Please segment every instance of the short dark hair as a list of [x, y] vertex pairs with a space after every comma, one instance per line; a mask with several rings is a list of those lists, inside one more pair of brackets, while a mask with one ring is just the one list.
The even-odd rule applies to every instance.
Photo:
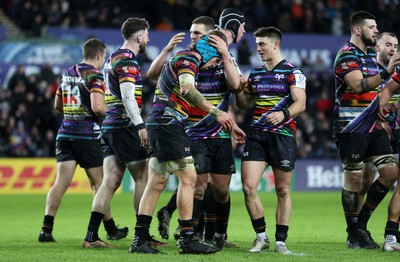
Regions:
[[398, 37], [393, 33], [389, 32], [381, 32], [383, 33], [379, 33], [377, 37], [377, 41], [379, 41], [384, 35], [388, 35], [396, 38]]
[[203, 24], [207, 32], [211, 30], [215, 29], [215, 23], [214, 19], [208, 16], [202, 16], [195, 18], [192, 22], [192, 24]]
[[148, 21], [144, 18], [130, 17], [122, 24], [121, 28], [121, 32], [125, 40], [129, 39], [131, 37], [137, 32], [141, 30], [149, 29], [150, 26], [149, 25]]
[[356, 26], [358, 26], [364, 23], [364, 20], [368, 19], [375, 20], [376, 20], [376, 17], [368, 12], [364, 11], [357, 11], [359, 12], [355, 12], [351, 17], [350, 22], [350, 31], [352, 31], [352, 28]]
[[257, 37], [265, 37], [276, 38], [281, 44], [282, 40], [282, 33], [278, 28], [274, 27], [261, 27], [263, 28], [259, 28], [254, 32], [254, 36]]
[[106, 45], [100, 40], [96, 38], [91, 38], [86, 41], [83, 46], [83, 57], [85, 60], [90, 59], [94, 59], [99, 53], [103, 53], [106, 49]]

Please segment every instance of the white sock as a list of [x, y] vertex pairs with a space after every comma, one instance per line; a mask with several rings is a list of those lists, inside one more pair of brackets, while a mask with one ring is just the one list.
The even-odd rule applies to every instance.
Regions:
[[261, 233], [257, 233], [257, 238], [267, 239], [266, 232], [265, 231]]
[[397, 241], [397, 240], [396, 236], [392, 235], [386, 235], [385, 240], [387, 242], [392, 243], [396, 243]]
[[285, 242], [281, 241], [276, 241], [275, 245], [278, 246], [279, 245], [283, 245], [281, 244], [285, 245]]

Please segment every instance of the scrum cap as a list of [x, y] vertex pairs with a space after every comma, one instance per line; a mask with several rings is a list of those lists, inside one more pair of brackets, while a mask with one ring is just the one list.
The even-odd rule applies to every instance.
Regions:
[[233, 35], [234, 39], [235, 43], [236, 41], [241, 24], [245, 23], [245, 19], [244, 14], [240, 11], [236, 9], [232, 8], [227, 8], [222, 11], [222, 12], [219, 19], [219, 23], [218, 28], [221, 29], [226, 29], [231, 31]]

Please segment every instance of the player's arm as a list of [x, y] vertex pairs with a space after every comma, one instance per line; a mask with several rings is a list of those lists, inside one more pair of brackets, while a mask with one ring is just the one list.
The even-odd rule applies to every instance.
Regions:
[[233, 125], [233, 118], [227, 113], [219, 109], [206, 100], [196, 88], [195, 85], [195, 80], [193, 74], [184, 73], [179, 76], [180, 91], [184, 98], [186, 99], [192, 104], [203, 111], [207, 112], [211, 115], [222, 125], [224, 129], [230, 131]]
[[385, 121], [386, 116], [390, 110], [390, 105], [388, 105], [388, 103], [390, 99], [400, 88], [400, 83], [396, 82], [395, 79], [396, 79], [394, 74], [394, 77], [388, 81], [388, 82], [379, 94], [379, 111], [378, 115], [381, 120]]
[[290, 91], [293, 102], [287, 109], [289, 111], [289, 115], [288, 118], [293, 118], [297, 116], [301, 113], [305, 111], [306, 107], [306, 94], [304, 89], [298, 88], [291, 88], [291, 91]]
[[145, 128], [144, 122], [141, 116], [135, 96], [136, 85], [134, 83], [130, 82], [124, 82], [120, 84], [121, 95], [122, 97], [122, 102], [126, 110], [128, 115], [132, 122], [139, 130]]
[[247, 109], [247, 108], [254, 100], [254, 96], [245, 91], [245, 89], [247, 89], [249, 85], [248, 81], [247, 81], [242, 77], [239, 79], [241, 80], [240, 91], [239, 90], [236, 94], [236, 103], [238, 108], [242, 110]]
[[301, 113], [305, 111], [306, 105], [306, 95], [305, 91], [306, 85], [306, 78], [303, 73], [299, 70], [295, 70], [289, 82], [290, 86], [290, 96], [293, 102], [293, 103], [279, 111], [272, 112], [266, 117], [266, 121], [274, 125], [277, 125], [290, 119], [295, 117]]
[[394, 73], [396, 67], [399, 63], [400, 59], [400, 54], [396, 52], [396, 54], [392, 56], [389, 62], [387, 69], [383, 69], [379, 74], [365, 78], [363, 76], [361, 70], [353, 70], [347, 73], [344, 77], [346, 84], [357, 94], [363, 94], [376, 89], [377, 86], [385, 80], [390, 77], [390, 75]]
[[91, 107], [92, 111], [100, 118], [104, 118], [106, 113], [106, 106], [104, 98], [104, 94], [99, 92], [92, 92], [90, 95]]
[[221, 57], [224, 67], [225, 81], [229, 89], [236, 92], [240, 90], [240, 83], [241, 85], [239, 71], [236, 66], [226, 44], [221, 38], [216, 35], [210, 35], [208, 40], [211, 46], [215, 47], [220, 55], [221, 53]]
[[58, 91], [55, 96], [54, 107], [54, 109], [58, 111], [59, 113], [63, 114], [63, 106], [61, 94], [60, 95]]
[[172, 37], [167, 45], [155, 59], [154, 59], [149, 68], [147, 74], [148, 77], [153, 80], [157, 80], [161, 72], [163, 66], [168, 56], [175, 47], [184, 40], [184, 37], [185, 33], [181, 32]]
[[382, 74], [378, 74], [370, 77], [364, 78], [361, 71], [359, 70], [354, 70], [347, 73], [344, 77], [344, 79], [347, 85], [357, 94], [363, 94], [371, 91], [376, 89], [379, 84], [383, 82], [386, 78], [384, 80], [381, 75]]
[[135, 98], [135, 93], [136, 85], [131, 82], [124, 82], [120, 84], [122, 102], [126, 110], [129, 117], [138, 130], [139, 136], [141, 140], [141, 146], [146, 147], [149, 145], [149, 142], [146, 129], [145, 130], [145, 125], [140, 113], [137, 102]]

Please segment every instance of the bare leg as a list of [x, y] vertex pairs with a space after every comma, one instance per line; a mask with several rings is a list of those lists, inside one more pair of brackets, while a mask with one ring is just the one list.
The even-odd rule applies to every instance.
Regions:
[[56, 180], [54, 184], [50, 190], [47, 195], [45, 214], [55, 217], [61, 202], [62, 198], [66, 191], [70, 185], [75, 172], [76, 167], [77, 165], [76, 161], [66, 161], [57, 163], [57, 175]]

